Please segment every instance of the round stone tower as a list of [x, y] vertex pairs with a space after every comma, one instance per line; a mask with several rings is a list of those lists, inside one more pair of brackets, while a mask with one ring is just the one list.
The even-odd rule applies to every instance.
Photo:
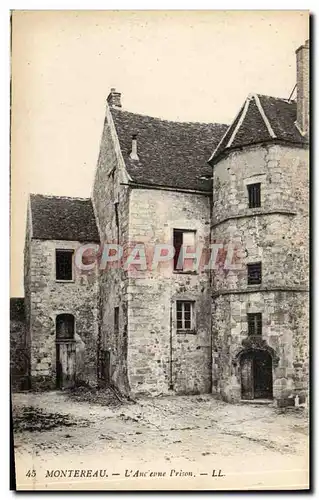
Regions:
[[[306, 111], [294, 101], [252, 94], [247, 99], [233, 123], [229, 128], [210, 160], [213, 170], [213, 200], [212, 243], [222, 243], [227, 248], [234, 247], [237, 255], [236, 266], [226, 266], [212, 271], [213, 306], [212, 311], [212, 329], [213, 391], [219, 393], [228, 401], [253, 400], [276, 400], [280, 405], [303, 403], [307, 397], [308, 383], [308, 238], [309, 229], [308, 208], [308, 130], [302, 130], [299, 124], [309, 122], [304, 118]], [[297, 50], [298, 71], [308, 71], [307, 60], [309, 49], [307, 44]], [[302, 109], [302, 120], [298, 120], [298, 109]], [[305, 94], [298, 88], [298, 96]], [[305, 83], [305, 77], [296, 81]]]

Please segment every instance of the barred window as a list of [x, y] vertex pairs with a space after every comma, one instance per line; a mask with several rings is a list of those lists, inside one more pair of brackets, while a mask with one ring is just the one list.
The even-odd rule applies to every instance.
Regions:
[[72, 281], [73, 277], [73, 250], [56, 250], [56, 280], [67, 281]]
[[177, 301], [176, 307], [177, 321], [177, 330], [194, 330], [194, 302], [190, 301]]
[[251, 184], [247, 186], [248, 190], [249, 206], [249, 208], [256, 208], [261, 206], [261, 184], [259, 183], [254, 183], [256, 184]]
[[248, 328], [248, 335], [251, 336], [258, 336], [262, 335], [262, 314], [260, 313], [249, 313], [247, 314]]
[[251, 263], [247, 265], [247, 271], [248, 285], [261, 284], [262, 282], [262, 267], [261, 262], [257, 262], [259, 263]]

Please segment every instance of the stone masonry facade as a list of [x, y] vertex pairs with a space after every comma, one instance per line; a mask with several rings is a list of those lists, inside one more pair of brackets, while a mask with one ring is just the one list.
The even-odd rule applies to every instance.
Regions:
[[[308, 191], [309, 187], [308, 150], [275, 145], [262, 148], [251, 147], [245, 151], [234, 152], [214, 167], [214, 199], [212, 236], [218, 241], [223, 239], [234, 241], [244, 253], [242, 270], [213, 274], [213, 328], [214, 390], [221, 392], [226, 399], [238, 401], [241, 395], [238, 355], [243, 349], [243, 344], [248, 341], [247, 313], [262, 312], [263, 339], [275, 359], [273, 378], [274, 398], [287, 398], [296, 391], [302, 401], [306, 397], [308, 372], [308, 348], [307, 331], [309, 306], [308, 301], [309, 256], [308, 245]], [[252, 209], [254, 213], [247, 213], [246, 183], [261, 182], [261, 208]], [[263, 276], [261, 285], [247, 285], [246, 264], [262, 261]]]
[[30, 365], [31, 385], [32, 389], [56, 389], [56, 319], [59, 314], [72, 314], [75, 319], [76, 378], [76, 384], [95, 384], [97, 380], [97, 370], [96, 365], [98, 329], [98, 283], [96, 272], [85, 275], [77, 273], [75, 267], [74, 278], [71, 282], [58, 282], [55, 277], [55, 249], [62, 249], [75, 250], [81, 243], [73, 241], [46, 241], [32, 239], [30, 251], [31, 256], [30, 289], [30, 319], [29, 328], [31, 333], [30, 338]]
[[[206, 270], [200, 269], [193, 273], [174, 271], [172, 262], [164, 262], [155, 270], [138, 271], [137, 277], [130, 277], [128, 289], [129, 305], [128, 327], [129, 331], [128, 378], [135, 392], [142, 392], [152, 394], [167, 393], [170, 389], [179, 394], [206, 393], [211, 391], [211, 307], [209, 274]], [[144, 189], [136, 189], [131, 193], [130, 214], [130, 238], [136, 241], [146, 241], [152, 248], [156, 243], [173, 244], [173, 228], [179, 228], [196, 231], [196, 245], [204, 244], [209, 238], [210, 226], [210, 198], [205, 196], [167, 191], [156, 191]], [[179, 333], [176, 324], [176, 304], [178, 300], [192, 301], [195, 305], [194, 313], [196, 318], [195, 331], [191, 333]]]
[[[297, 102], [254, 94], [248, 97], [232, 124], [182, 124], [122, 111], [120, 93], [112, 89], [107, 101], [99, 156], [90, 200], [34, 198], [28, 212], [25, 251], [24, 347], [29, 361], [26, 376], [32, 389], [53, 389], [59, 387], [58, 358], [67, 363], [74, 377], [71, 385], [113, 386], [126, 395], [196, 394], [213, 393], [230, 402], [259, 398], [270, 399], [281, 404], [304, 402], [308, 394], [309, 360], [308, 326], [309, 322], [309, 186], [308, 103], [309, 46], [306, 42], [297, 52]], [[176, 232], [193, 234], [195, 248], [219, 245], [219, 259], [231, 244], [235, 249], [236, 269], [218, 264], [212, 268], [203, 265], [190, 269], [176, 269], [173, 258], [161, 263], [155, 268], [149, 265], [156, 245], [175, 245]], [[55, 271], [56, 250], [72, 251], [74, 257], [84, 244], [93, 248], [93, 265], [89, 272], [78, 269], [73, 259], [72, 280], [57, 281]], [[59, 315], [71, 315], [74, 319], [74, 337], [61, 342], [58, 338]], [[139, 262], [126, 267], [124, 261], [137, 244], [146, 249], [146, 268]], [[249, 285], [248, 267], [257, 263], [261, 266], [260, 282]], [[258, 189], [259, 200], [252, 206], [249, 191], [252, 185]], [[111, 246], [115, 254], [121, 250], [121, 259], [109, 265]]]

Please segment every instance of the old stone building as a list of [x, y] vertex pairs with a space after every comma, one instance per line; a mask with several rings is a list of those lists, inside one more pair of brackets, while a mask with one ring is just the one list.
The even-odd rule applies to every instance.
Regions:
[[[108, 98], [100, 150], [91, 198], [84, 199], [31, 195], [29, 204], [25, 251], [25, 305], [27, 341], [30, 353], [29, 373], [32, 387], [69, 387], [78, 383], [113, 384], [124, 393], [153, 395], [166, 394], [217, 393], [229, 401], [264, 399], [286, 402], [298, 395], [300, 402], [306, 397], [308, 384], [308, 95], [309, 47], [307, 43], [297, 50], [297, 101], [253, 94], [248, 97], [231, 125], [171, 122], [122, 110], [121, 94], [112, 89]], [[77, 251], [84, 246], [95, 250], [87, 268], [75, 265]], [[225, 253], [230, 244], [240, 249], [238, 266], [225, 265]], [[218, 246], [215, 266], [207, 265], [205, 250], [212, 248]], [[154, 266], [154, 255], [161, 256], [171, 247], [176, 250]]]
[[91, 200], [37, 195], [31, 195], [28, 207], [25, 249], [25, 317], [27, 333], [26, 343], [30, 354], [29, 374], [32, 388], [42, 388], [71, 387], [76, 383], [96, 383], [96, 350], [98, 334], [98, 282], [96, 270], [90, 273], [79, 273], [74, 261], [76, 249], [83, 244], [99, 241]]

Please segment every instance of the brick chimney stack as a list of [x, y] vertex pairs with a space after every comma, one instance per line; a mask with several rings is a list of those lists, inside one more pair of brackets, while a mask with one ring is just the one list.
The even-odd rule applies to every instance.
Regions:
[[122, 107], [121, 102], [121, 93], [117, 92], [115, 88], [111, 88], [110, 93], [107, 98], [107, 101], [110, 107], [120, 108]]
[[302, 134], [308, 136], [309, 128], [309, 40], [307, 40], [304, 45], [300, 46], [296, 51], [297, 67], [297, 120], [296, 124]]

